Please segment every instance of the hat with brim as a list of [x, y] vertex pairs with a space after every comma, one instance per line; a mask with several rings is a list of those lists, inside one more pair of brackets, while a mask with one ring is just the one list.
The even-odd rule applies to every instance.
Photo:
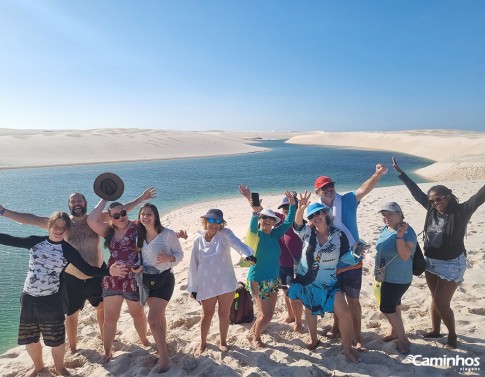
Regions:
[[306, 210], [306, 215], [307, 217], [310, 216], [315, 213], [322, 210], [326, 212], [327, 213], [331, 213], [331, 209], [326, 205], [322, 203], [313, 203], [309, 205]]
[[402, 214], [402, 210], [400, 206], [395, 202], [388, 202], [384, 204], [378, 212], [380, 213], [384, 211], [397, 212], [401, 212]]
[[276, 214], [273, 210], [269, 209], [264, 209], [259, 213], [259, 217], [263, 216], [264, 215], [272, 218], [276, 220], [276, 224], [280, 223], [281, 221], [281, 220]]
[[209, 210], [206, 214], [206, 215], [201, 216], [201, 218], [210, 219], [208, 218], [219, 220], [224, 223], [225, 223], [225, 221], [223, 217], [223, 212], [219, 209], [209, 209]]
[[107, 172], [99, 175], [95, 180], [93, 186], [94, 191], [96, 195], [105, 200], [110, 201], [114, 201], [120, 198], [124, 191], [124, 184], [120, 177], [113, 173]]

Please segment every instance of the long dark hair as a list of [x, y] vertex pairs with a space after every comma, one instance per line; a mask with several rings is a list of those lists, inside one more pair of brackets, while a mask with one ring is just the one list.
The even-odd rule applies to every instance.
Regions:
[[[115, 229], [114, 224], [110, 223], [105, 239], [104, 244], [103, 243], [104, 248], [109, 249], [109, 246], [112, 239], [114, 235]], [[119, 206], [124, 207], [122, 203], [118, 202], [112, 202], [108, 207], [108, 213], [111, 217], [111, 210], [114, 208]]]
[[161, 223], [159, 213], [157, 207], [153, 204], [149, 203], [145, 203], [140, 209], [138, 215], [138, 226], [137, 224], [138, 229], [137, 246], [138, 251], [142, 251], [143, 243], [146, 239], [146, 228], [142, 223], [140, 219], [141, 212], [146, 208], [150, 208], [153, 212], [155, 216], [155, 228], [158, 233], [162, 232], [164, 228]]

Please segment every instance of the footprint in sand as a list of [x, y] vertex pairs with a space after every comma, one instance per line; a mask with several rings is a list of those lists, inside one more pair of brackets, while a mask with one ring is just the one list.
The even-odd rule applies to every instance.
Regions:
[[485, 315], [485, 308], [470, 308], [468, 311], [473, 314], [481, 315]]

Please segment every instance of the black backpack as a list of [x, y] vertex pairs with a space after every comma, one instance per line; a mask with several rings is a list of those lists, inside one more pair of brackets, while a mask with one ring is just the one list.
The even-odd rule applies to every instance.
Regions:
[[416, 249], [413, 258], [413, 275], [415, 276], [419, 276], [424, 272], [426, 268], [426, 264], [425, 259], [418, 241], [416, 247]]
[[254, 319], [254, 314], [253, 303], [251, 295], [249, 291], [245, 287], [244, 283], [238, 282], [239, 286], [235, 293], [235, 297], [231, 306], [229, 320], [231, 324], [252, 323]]

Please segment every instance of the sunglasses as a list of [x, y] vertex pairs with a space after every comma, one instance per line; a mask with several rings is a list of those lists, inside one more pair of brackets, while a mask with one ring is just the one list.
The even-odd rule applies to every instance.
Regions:
[[219, 225], [223, 223], [222, 222], [220, 219], [208, 218], [207, 219], [208, 223], [214, 224], [212, 223], [214, 223]]
[[324, 212], [323, 210], [319, 210], [319, 211], [313, 213], [307, 216], [309, 220], [313, 220], [312, 219], [314, 216], [322, 214]]
[[445, 195], [441, 195], [443, 196], [438, 196], [433, 199], [428, 200], [428, 202], [432, 205], [439, 203], [447, 196]]
[[325, 191], [332, 190], [334, 189], [335, 185], [334, 183], [329, 183], [325, 185], [320, 188], [319, 190]]
[[271, 219], [276, 221], [277, 220], [273, 217], [265, 215], [261, 215], [260, 218], [264, 220]]
[[127, 215], [127, 211], [125, 209], [121, 210], [119, 213], [115, 213], [111, 215], [110, 215], [113, 219], [117, 220], [121, 218], [121, 217], [125, 217]]

